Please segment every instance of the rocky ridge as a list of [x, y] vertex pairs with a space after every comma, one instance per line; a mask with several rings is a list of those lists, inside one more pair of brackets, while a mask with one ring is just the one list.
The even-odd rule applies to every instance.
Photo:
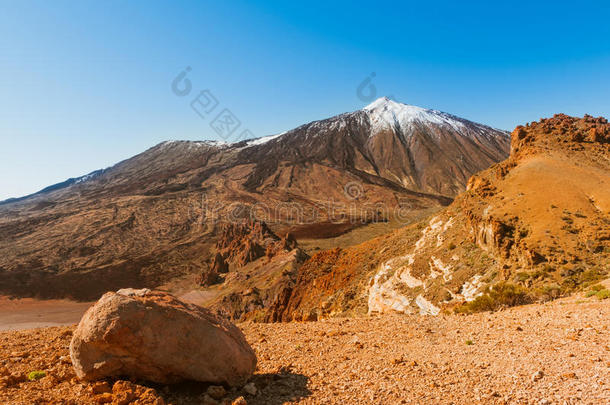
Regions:
[[209, 307], [221, 315], [232, 320], [260, 319], [260, 315], [273, 303], [281, 301], [285, 290], [294, 284], [297, 270], [309, 257], [299, 246], [295, 238], [288, 232], [280, 239], [264, 222], [249, 220], [234, 224], [225, 224], [215, 248], [216, 252], [210, 265], [200, 278], [202, 293], [207, 297], [202, 300], [196, 297], [191, 301]]

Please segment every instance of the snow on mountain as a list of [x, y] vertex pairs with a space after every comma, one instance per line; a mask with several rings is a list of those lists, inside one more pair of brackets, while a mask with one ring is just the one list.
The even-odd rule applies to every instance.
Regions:
[[211, 140], [195, 141], [173, 140], [168, 140], [170, 141], [165, 141], [158, 145], [162, 149], [166, 149], [173, 146], [180, 145], [186, 145], [190, 149], [201, 147], [216, 147], [220, 148], [229, 146], [232, 144], [224, 141]]
[[404, 131], [412, 126], [414, 122], [427, 123], [449, 126], [457, 131], [461, 131], [465, 129], [464, 123], [459, 119], [449, 114], [438, 111], [400, 103], [389, 99], [386, 97], [382, 97], [362, 109], [368, 113], [374, 133], [389, 127], [399, 128]]
[[246, 145], [249, 146], [262, 145], [285, 134], [287, 132], [283, 132], [278, 134], [252, 139], [253, 140], [248, 140]]
[[[371, 126], [371, 137], [383, 130], [390, 129], [398, 129], [404, 134], [410, 133], [416, 123], [427, 125], [431, 124], [450, 128], [463, 135], [467, 135], [474, 130], [486, 132], [493, 128], [465, 120], [444, 112], [401, 103], [382, 96], [362, 109], [357, 111], [341, 114], [326, 120], [315, 121], [309, 124], [313, 129], [334, 130], [341, 130], [346, 124], [347, 118], [363, 112], [368, 116]], [[207, 141], [167, 141], [161, 144], [163, 148], [183, 142], [188, 142], [191, 148], [196, 146], [233, 147], [243, 141], [231, 142], [205, 140]], [[296, 129], [276, 134], [252, 139], [245, 140], [245, 145], [240, 147], [244, 148], [262, 145], [279, 138], [288, 133], [296, 130]]]

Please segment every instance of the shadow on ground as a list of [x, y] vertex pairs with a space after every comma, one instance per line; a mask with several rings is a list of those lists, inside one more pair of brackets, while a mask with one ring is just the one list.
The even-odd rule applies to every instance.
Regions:
[[255, 375], [251, 381], [258, 387], [260, 391], [256, 397], [247, 398], [249, 405], [256, 404], [268, 404], [272, 405], [281, 404], [291, 401], [296, 401], [310, 396], [312, 393], [307, 387], [309, 379], [306, 375], [289, 372], [281, 372], [270, 374], [261, 374]]
[[[240, 387], [239, 389], [226, 387], [227, 395], [217, 404], [221, 404], [228, 400], [228, 403], [241, 396], [247, 400], [248, 405], [279, 405], [309, 397], [312, 393], [307, 387], [309, 380], [307, 376], [282, 369], [276, 373], [258, 374], [253, 375], [249, 382], [254, 383], [258, 393], [254, 396], [248, 394]], [[189, 382], [166, 386], [156, 386], [152, 384], [146, 384], [156, 389], [166, 402], [178, 405], [202, 404], [203, 398], [210, 384]]]

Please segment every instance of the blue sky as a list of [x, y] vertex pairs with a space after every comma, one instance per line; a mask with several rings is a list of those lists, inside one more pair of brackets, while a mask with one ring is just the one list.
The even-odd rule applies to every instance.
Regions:
[[[222, 108], [228, 108], [255, 137], [273, 134], [319, 119], [366, 106], [368, 97], [358, 96], [357, 88], [372, 72], [376, 96], [390, 95], [402, 102], [441, 110], [503, 129], [559, 112], [610, 116], [610, 5], [606, 2], [508, 2], [504, 3], [443, 1], [429, 2], [314, 1], [302, 2], [264, 1], [166, 1], [0, 1], [0, 199], [31, 193], [47, 185], [114, 164], [166, 139], [219, 139], [209, 125], [214, 116], [199, 117], [189, 104], [203, 90], [208, 89]], [[178, 98], [171, 90], [171, 82], [189, 65], [190, 95]]]

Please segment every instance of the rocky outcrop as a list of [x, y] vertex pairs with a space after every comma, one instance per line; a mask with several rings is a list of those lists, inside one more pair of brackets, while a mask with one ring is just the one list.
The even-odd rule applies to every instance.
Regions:
[[560, 143], [572, 143], [573, 145], [563, 145], [573, 148], [580, 143], [593, 143], [604, 144], [610, 142], [610, 125], [605, 117], [594, 117], [586, 115], [581, 119], [563, 114], [556, 114], [552, 118], [542, 119], [538, 122], [534, 122], [530, 123], [525, 126], [519, 126], [513, 131], [511, 139], [511, 159], [517, 159], [522, 157], [524, 153], [531, 152], [535, 153], [545, 147], [552, 147]]
[[[222, 225], [220, 236], [216, 246], [218, 252], [217, 255], [221, 255], [223, 259], [234, 263], [238, 266], [243, 266], [264, 256], [268, 255], [268, 252], [277, 250], [276, 245], [282, 240], [262, 221], [248, 219], [243, 221], [228, 223]], [[283, 247], [284, 243], [279, 244]]]
[[213, 285], [218, 283], [222, 280], [218, 272], [211, 266], [206, 263], [204, 266], [204, 269], [200, 275], [198, 282], [198, 284], [205, 287]]
[[220, 283], [222, 280], [222, 275], [228, 273], [229, 269], [229, 265], [221, 254], [217, 252], [212, 259], [211, 263], [204, 263], [204, 269], [201, 273], [199, 279], [199, 285], [206, 287], [209, 286]]
[[221, 254], [217, 252], [214, 257], [212, 261], [211, 266], [212, 270], [218, 274], [223, 274], [228, 272], [229, 270], [229, 265]]
[[237, 251], [231, 253], [236, 264], [240, 266], [243, 266], [256, 260], [264, 256], [266, 252], [266, 248], [260, 245], [257, 241], [250, 239], [246, 239]]
[[282, 238], [278, 237], [264, 222], [255, 220], [245, 220], [235, 223], [228, 223], [223, 225], [219, 239], [216, 245], [216, 252], [211, 263], [202, 273], [200, 277], [201, 285], [206, 286], [220, 282], [220, 274], [229, 273], [229, 262], [239, 268], [264, 257], [268, 260], [281, 253], [291, 251], [298, 248], [297, 242], [293, 235], [288, 233]]
[[288, 231], [282, 239], [281, 244], [282, 249], [286, 250], [288, 251], [296, 248], [298, 244], [296, 239], [294, 235]]
[[124, 289], [106, 294], [86, 312], [74, 333], [70, 346], [70, 354], [77, 377], [86, 380], [95, 380], [110, 377], [124, 376], [161, 383], [173, 383], [185, 380], [191, 380], [239, 386], [247, 381], [256, 368], [256, 355], [239, 329], [229, 322], [219, 318], [204, 308], [185, 303], [166, 293], [147, 290]]
[[233, 320], [251, 320], [264, 321], [269, 318], [266, 314], [267, 310], [288, 289], [292, 287], [299, 267], [309, 256], [299, 248], [296, 238], [289, 233], [280, 239], [263, 221], [244, 220], [238, 222], [225, 224], [222, 226], [214, 260], [211, 266], [203, 272], [200, 279], [205, 282], [212, 273], [215, 283], [201, 283], [203, 287], [221, 283], [210, 292], [216, 297], [205, 304], [223, 317]]

